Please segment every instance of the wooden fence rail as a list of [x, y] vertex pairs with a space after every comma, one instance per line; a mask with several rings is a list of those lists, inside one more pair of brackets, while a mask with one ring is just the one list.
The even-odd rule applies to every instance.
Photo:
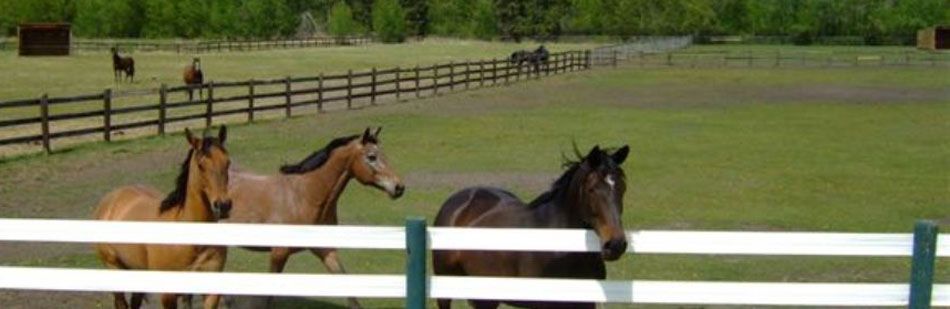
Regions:
[[[119, 104], [115, 99], [119, 96], [108, 89], [100, 93], [70, 97], [49, 97], [45, 95], [41, 98], [0, 102], [0, 115], [6, 110], [34, 107], [39, 109], [38, 116], [0, 119], [0, 128], [40, 125], [40, 132], [0, 138], [0, 146], [15, 144], [41, 142], [47, 152], [51, 152], [53, 139], [101, 133], [104, 141], [111, 141], [114, 134], [122, 134], [123, 130], [154, 127], [157, 134], [166, 134], [169, 124], [202, 119], [205, 126], [212, 126], [218, 117], [245, 113], [247, 121], [254, 121], [262, 112], [284, 110], [284, 117], [294, 116], [294, 108], [314, 106], [319, 113], [330, 107], [328, 103], [345, 102], [345, 109], [358, 108], [357, 104], [375, 105], [378, 100], [386, 98], [398, 99], [404, 94], [415, 93], [416, 97], [436, 95], [440, 92], [507, 84], [510, 79], [518, 80], [567, 73], [591, 68], [591, 51], [570, 51], [552, 54], [548, 62], [537, 71], [527, 65], [517, 66], [504, 59], [492, 59], [438, 64], [425, 67], [380, 69], [374, 68], [364, 71], [349, 71], [345, 74], [321, 74], [310, 77], [286, 77], [277, 79], [228, 82], [212, 82], [196, 86], [162, 86], [158, 89], [147, 91], [144, 97], [154, 98], [154, 103]], [[82, 120], [87, 126], [81, 128], [51, 129], [51, 125], [61, 121], [71, 121]], [[187, 92], [202, 89], [206, 96], [192, 100], [175, 101], [172, 97], [187, 97]], [[115, 116], [149, 112], [153, 115], [121, 121]], [[81, 110], [51, 114], [49, 106], [68, 107]], [[99, 102], [101, 108], [88, 109], [81, 108]], [[234, 103], [246, 102], [245, 107], [235, 108]], [[87, 127], [98, 122], [97, 126]]]

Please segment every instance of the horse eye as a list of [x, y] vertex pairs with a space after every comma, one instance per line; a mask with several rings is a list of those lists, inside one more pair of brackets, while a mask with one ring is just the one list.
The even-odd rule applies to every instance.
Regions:
[[373, 162], [377, 161], [377, 155], [373, 154], [367, 156], [368, 161]]

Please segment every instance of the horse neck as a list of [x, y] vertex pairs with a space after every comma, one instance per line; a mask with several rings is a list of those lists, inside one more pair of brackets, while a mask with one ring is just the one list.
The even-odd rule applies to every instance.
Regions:
[[356, 156], [353, 154], [352, 145], [347, 145], [331, 152], [331, 156], [323, 166], [302, 175], [298, 180], [298, 184], [294, 186], [297, 195], [303, 197], [309, 207], [315, 211], [313, 221], [317, 223], [331, 222], [336, 223], [336, 205], [340, 196], [353, 176], [350, 168]]
[[587, 224], [582, 220], [580, 214], [576, 212], [578, 205], [584, 202], [580, 182], [584, 178], [579, 174], [583, 171], [578, 170], [572, 178], [566, 188], [559, 189], [558, 192], [553, 192], [554, 196], [551, 200], [538, 206], [534, 209], [535, 217], [539, 219], [541, 225], [548, 227], [563, 228], [586, 228]]
[[213, 221], [214, 217], [210, 210], [209, 201], [202, 196], [203, 184], [199, 181], [198, 168], [194, 163], [189, 163], [190, 165], [187, 186], [185, 199], [177, 218], [180, 221], [189, 221], [204, 222]]

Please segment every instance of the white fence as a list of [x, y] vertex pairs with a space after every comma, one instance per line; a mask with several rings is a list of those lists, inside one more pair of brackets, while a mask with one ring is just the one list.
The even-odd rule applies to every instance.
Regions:
[[[685, 304], [806, 305], [819, 306], [899, 306], [908, 304], [910, 286], [905, 283], [799, 283], [656, 281], [639, 280], [627, 281], [433, 276], [430, 280], [428, 294], [431, 298], [500, 299]], [[399, 275], [332, 275], [90, 270], [22, 267], [0, 267], [0, 289], [161, 292], [330, 297], [350, 296], [363, 297], [401, 298], [406, 296], [406, 277]], [[0, 241], [93, 242], [262, 246], [363, 248], [374, 249], [406, 249], [406, 229], [401, 227], [318, 226], [87, 221], [67, 220], [0, 219]], [[640, 254], [814, 255], [847, 256], [912, 256], [913, 234], [880, 233], [737, 232], [631, 231], [629, 252]], [[594, 233], [585, 230], [428, 228], [429, 249], [549, 251], [597, 251], [600, 247]], [[933, 288], [932, 306], [950, 306], [950, 284], [936, 284]], [[950, 257], [950, 234], [941, 234], [937, 241], [936, 257]]]

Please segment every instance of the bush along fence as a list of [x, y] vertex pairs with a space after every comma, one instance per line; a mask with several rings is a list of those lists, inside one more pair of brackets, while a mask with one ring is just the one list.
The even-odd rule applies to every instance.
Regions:
[[408, 218], [404, 227], [366, 226], [325, 226], [135, 222], [26, 219], [0, 219], [0, 241], [106, 243], [190, 244], [253, 247], [315, 247], [405, 250], [406, 274], [360, 274], [335, 275], [113, 270], [0, 266], [0, 289], [117, 292], [336, 297], [405, 298], [405, 308], [422, 309], [433, 298], [486, 300], [557, 301], [651, 304], [787, 306], [904, 306], [914, 309], [950, 306], [950, 283], [934, 281], [936, 260], [950, 258], [950, 234], [938, 234], [937, 224], [930, 221], [917, 221], [913, 233], [760, 232], [698, 231], [628, 231], [628, 255], [653, 254], [702, 254], [713, 260], [719, 256], [778, 256], [903, 257], [911, 260], [910, 281], [902, 283], [842, 283], [615, 280], [436, 276], [427, 273], [427, 258], [433, 250], [600, 252], [599, 240], [593, 231], [574, 229], [459, 228], [427, 227], [424, 219]]
[[[130, 130], [147, 130], [162, 136], [172, 124], [184, 125], [203, 120], [205, 127], [214, 123], [242, 121], [251, 122], [262, 116], [273, 117], [277, 115], [289, 117], [310, 111], [318, 113], [329, 110], [352, 109], [375, 105], [384, 100], [402, 100], [483, 87], [505, 85], [515, 82], [588, 69], [596, 65], [616, 65], [618, 53], [609, 53], [601, 58], [594, 58], [594, 50], [553, 53], [546, 64], [537, 69], [529, 65], [516, 65], [505, 59], [451, 62], [421, 67], [378, 69], [303, 77], [288, 77], [277, 79], [234, 82], [210, 82], [204, 85], [168, 87], [164, 86], [144, 96], [114, 93], [110, 88], [96, 94], [71, 97], [43, 97], [32, 99], [0, 102], [0, 115], [30, 115], [26, 117], [0, 117], [0, 146], [28, 143], [40, 144], [47, 153], [52, 151], [52, 142], [57, 139], [101, 134], [103, 140], [111, 141], [114, 135], [123, 135]], [[189, 99], [188, 93], [194, 93], [194, 99]]]

